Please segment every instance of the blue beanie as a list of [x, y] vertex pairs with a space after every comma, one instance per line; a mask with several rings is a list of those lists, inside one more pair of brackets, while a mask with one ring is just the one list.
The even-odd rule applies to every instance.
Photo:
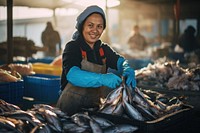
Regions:
[[97, 13], [101, 14], [102, 18], [103, 16], [104, 24], [104, 30], [106, 26], [106, 20], [104, 11], [98, 6], [94, 5], [88, 7], [77, 17], [76, 22], [77, 20], [76, 27], [77, 31], [74, 33], [72, 38], [75, 39], [77, 39], [80, 34], [80, 33], [82, 29], [83, 22], [85, 21], [87, 17], [93, 13]]

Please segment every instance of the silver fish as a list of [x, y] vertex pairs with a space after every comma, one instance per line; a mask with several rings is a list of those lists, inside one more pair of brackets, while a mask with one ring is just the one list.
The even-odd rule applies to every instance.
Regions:
[[123, 104], [127, 114], [128, 114], [128, 116], [132, 118], [140, 121], [144, 121], [144, 119], [142, 115], [141, 115], [139, 111], [138, 113], [138, 110], [134, 108], [134, 107], [125, 101], [122, 102], [125, 104]]
[[36, 126], [28, 133], [51, 133], [52, 132], [50, 128], [46, 125], [45, 124], [41, 124], [41, 125]]
[[30, 123], [34, 126], [40, 125], [41, 123], [41, 121], [40, 121], [33, 115], [32, 114], [25, 111], [19, 110], [17, 110], [13, 112], [5, 112], [3, 115], [6, 117], [16, 118], [16, 119], [28, 121]]
[[90, 117], [97, 122], [102, 128], [108, 127], [114, 125], [112, 122], [104, 118], [93, 115], [93, 116]]
[[41, 108], [37, 111], [40, 111], [43, 115], [52, 129], [58, 132], [61, 132], [62, 130], [61, 122], [59, 120], [56, 114], [53, 112], [47, 109]]
[[71, 116], [72, 121], [78, 125], [78, 126], [86, 128], [90, 128], [89, 124], [90, 118], [87, 114], [81, 113], [77, 113]]
[[113, 114], [116, 115], [121, 116], [123, 114], [124, 110], [122, 103], [123, 102], [119, 102], [115, 109], [114, 108]]
[[99, 112], [107, 114], [112, 114], [116, 107], [116, 105], [109, 104], [111, 105], [108, 105], [100, 110]]
[[167, 106], [168, 105], [166, 105], [160, 101], [158, 100], [156, 100], [156, 104], [158, 105], [160, 109], [164, 111], [165, 109], [166, 111]]
[[113, 103], [113, 100], [114, 102], [117, 98], [118, 97], [120, 96], [123, 88], [121, 85], [120, 87], [119, 87], [116, 89], [115, 89], [108, 94], [106, 98], [103, 102], [102, 104], [106, 104], [104, 103], [109, 104]]
[[111, 126], [105, 129], [104, 128], [104, 133], [131, 133], [138, 130], [138, 127], [133, 126], [128, 124], [121, 124], [117, 125]]
[[70, 123], [72, 124], [64, 124], [63, 128], [64, 132], [65, 133], [85, 133], [85, 132], [88, 133], [86, 132], [87, 130], [87, 129], [83, 127], [81, 127], [74, 123]]
[[91, 128], [93, 133], [103, 133], [103, 132], [100, 126], [96, 121], [91, 118], [89, 124], [90, 122], [90, 126]]

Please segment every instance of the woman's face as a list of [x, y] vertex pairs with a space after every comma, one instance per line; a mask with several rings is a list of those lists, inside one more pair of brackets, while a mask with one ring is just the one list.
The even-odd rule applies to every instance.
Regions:
[[83, 26], [83, 32], [82, 30], [83, 36], [85, 40], [90, 46], [92, 49], [95, 43], [101, 36], [103, 32], [104, 28], [104, 22], [102, 16], [99, 14], [95, 13], [91, 15], [86, 19], [86, 20]]

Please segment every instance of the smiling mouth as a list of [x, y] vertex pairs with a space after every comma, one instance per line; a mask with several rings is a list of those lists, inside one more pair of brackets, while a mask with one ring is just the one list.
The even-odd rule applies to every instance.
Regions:
[[94, 34], [91, 35], [90, 33], [90, 37], [93, 39], [97, 38], [99, 36]]

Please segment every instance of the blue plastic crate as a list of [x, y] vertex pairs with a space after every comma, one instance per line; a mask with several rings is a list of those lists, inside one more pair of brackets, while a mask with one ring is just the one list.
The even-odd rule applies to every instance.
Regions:
[[22, 103], [23, 99], [24, 89], [24, 81], [20, 81], [16, 82], [12, 82], [6, 83], [8, 82], [2, 83], [0, 83], [0, 99], [2, 99], [7, 102], [13, 104], [17, 104], [17, 105]]
[[28, 61], [30, 63], [45, 63], [49, 64], [56, 58], [54, 57], [46, 57], [44, 58], [39, 58], [37, 59], [33, 58], [29, 58]]
[[60, 83], [60, 76], [49, 75], [43, 74], [34, 74], [36, 75], [27, 76], [23, 77], [24, 81], [24, 95], [25, 97], [29, 97], [34, 98], [35, 101], [39, 101], [51, 104], [54, 103], [56, 103], [59, 97]]
[[150, 59], [129, 59], [128, 61], [130, 66], [135, 69], [135, 70], [140, 69], [144, 67], [147, 67], [149, 63], [153, 63], [154, 62]]

